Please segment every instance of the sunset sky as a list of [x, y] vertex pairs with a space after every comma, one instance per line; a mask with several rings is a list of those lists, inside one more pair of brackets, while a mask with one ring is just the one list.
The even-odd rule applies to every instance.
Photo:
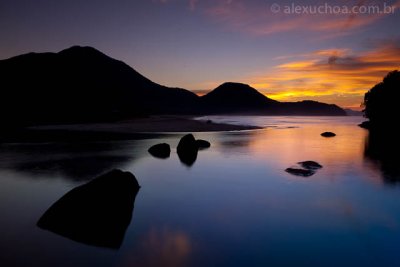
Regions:
[[[293, 1], [241, 0], [130, 0], [118, 1], [70, 0], [66, 1], [42, 0], [1, 0], [0, 5], [0, 60], [26, 52], [56, 52], [74, 45], [85, 45], [92, 46], [112, 57], [122, 60], [153, 81], [164, 85], [189, 89], [202, 95], [225, 81], [248, 83], [269, 97], [283, 101], [294, 101], [308, 99], [337, 104], [343, 107], [359, 108], [363, 95], [389, 71], [400, 68], [400, 1]], [[351, 11], [345, 13], [344, 5]]]

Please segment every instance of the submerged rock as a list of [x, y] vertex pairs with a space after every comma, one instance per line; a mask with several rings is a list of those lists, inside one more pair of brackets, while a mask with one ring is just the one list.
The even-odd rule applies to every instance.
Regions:
[[211, 146], [210, 142], [206, 141], [207, 140], [198, 139], [197, 138], [196, 143], [199, 149], [203, 149], [208, 148]]
[[325, 132], [321, 133], [321, 136], [326, 137], [332, 137], [336, 136], [336, 134], [332, 132]]
[[171, 153], [170, 145], [165, 143], [160, 143], [162, 144], [158, 144], [154, 145], [148, 149], [148, 152], [153, 156], [157, 158], [166, 158], [170, 157], [170, 151]]
[[285, 171], [293, 175], [301, 176], [306, 177], [308, 177], [314, 174], [315, 174], [315, 170], [308, 169], [294, 168], [287, 168]]
[[302, 162], [298, 162], [298, 164], [302, 166], [304, 168], [310, 170], [316, 170], [322, 168], [323, 166], [318, 163], [314, 161], [304, 161]]
[[125, 232], [131, 221], [135, 199], [140, 187], [134, 175], [129, 172], [124, 172], [120, 170], [114, 170], [100, 176], [85, 184], [77, 187], [68, 192], [56, 202], [42, 215], [37, 224], [41, 228], [73, 240], [79, 242], [91, 245], [118, 249], [121, 245], [124, 238]]

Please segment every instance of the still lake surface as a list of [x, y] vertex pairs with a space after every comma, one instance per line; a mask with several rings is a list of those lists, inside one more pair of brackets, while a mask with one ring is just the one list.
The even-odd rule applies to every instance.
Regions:
[[[378, 162], [364, 155], [368, 132], [358, 127], [361, 117], [223, 117], [211, 117], [215, 121], [252, 125], [268, 126], [261, 130], [234, 132], [196, 133], [194, 137], [209, 140], [212, 144], [211, 148], [199, 152], [196, 162], [190, 168], [180, 162], [175, 149], [182, 134], [150, 134], [141, 139], [106, 142], [64, 143], [14, 143], [0, 144], [0, 266], [116, 266], [120, 267], [137, 266], [387, 266], [400, 266], [400, 187], [395, 177], [388, 178]], [[136, 197], [132, 220], [126, 231], [122, 246], [116, 250], [82, 244], [37, 227], [36, 222], [48, 208], [68, 191], [113, 168], [131, 171], [142, 186]], [[324, 166], [315, 175], [306, 178], [288, 174], [283, 170], [305, 160], [315, 160]], [[164, 160], [154, 158], [146, 152], [150, 145], [167, 141], [172, 147], [171, 157]], [[319, 133], [331, 130], [338, 135], [333, 138], [322, 138]]]

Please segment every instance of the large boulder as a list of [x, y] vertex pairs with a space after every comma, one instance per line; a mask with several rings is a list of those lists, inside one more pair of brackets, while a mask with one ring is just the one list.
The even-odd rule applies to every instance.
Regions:
[[160, 143], [162, 144], [158, 144], [154, 145], [148, 149], [148, 152], [153, 156], [157, 158], [166, 158], [170, 157], [170, 151], [171, 153], [170, 145], [165, 143]]
[[188, 134], [184, 136], [180, 139], [180, 140], [177, 147], [177, 153], [182, 163], [188, 166], [192, 166], [195, 161], [196, 161], [198, 152], [198, 145], [193, 135], [192, 134]]
[[120, 247], [124, 238], [125, 232], [131, 221], [135, 199], [140, 187], [134, 175], [128, 172], [124, 172], [119, 170], [113, 170], [100, 176], [85, 184], [77, 187], [68, 192], [56, 202], [42, 215], [37, 224], [41, 228], [73, 240], [79, 242], [91, 245], [116, 249]]

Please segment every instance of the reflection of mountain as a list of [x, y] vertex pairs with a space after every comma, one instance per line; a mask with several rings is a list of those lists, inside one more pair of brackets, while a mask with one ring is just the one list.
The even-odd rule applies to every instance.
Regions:
[[275, 114], [326, 115], [345, 115], [344, 111], [337, 106], [309, 101], [293, 103], [282, 103], [269, 99], [252, 88], [244, 84], [227, 83], [222, 85], [205, 96], [199, 97], [188, 90], [166, 87], [155, 83], [146, 78], [124, 63], [109, 57], [93, 48], [75, 46], [57, 53], [31, 53], [0, 61], [2, 100], [0, 107], [0, 122], [12, 125], [47, 123], [57, 123], [112, 120], [147, 114], [189, 114], [242, 113]]
[[383, 133], [378, 131], [370, 130], [369, 134], [365, 142], [365, 148], [364, 153], [366, 157], [376, 163], [382, 174], [384, 181], [390, 183], [396, 183], [400, 182], [400, 153], [400, 142], [396, 134]]
[[[27, 142], [19, 143], [7, 143], [1, 144], [0, 155], [0, 169], [28, 173], [30, 177], [56, 177], [60, 176], [75, 181], [83, 181], [91, 179], [95, 176], [114, 168], [123, 168], [124, 164], [131, 163], [141, 157], [147, 155], [146, 147], [142, 146], [143, 141], [150, 138], [158, 138], [163, 135], [157, 134], [128, 134], [129, 140], [119, 140], [120, 135], [111, 133], [86, 132], [84, 135], [77, 132], [70, 132], [66, 136], [54, 134], [37, 134], [37, 136], [16, 137], [16, 140], [22, 140]], [[37, 142], [46, 140], [48, 142]]]
[[74, 188], [52, 205], [43, 215], [40, 219], [37, 224], [41, 228], [47, 230], [76, 241], [90, 245], [113, 248], [117, 249], [120, 247], [124, 238], [125, 232], [131, 221], [135, 197], [139, 189], [138, 183], [136, 179], [131, 173], [118, 170], [113, 170], [81, 186]]
[[78, 143], [56, 143], [14, 144], [3, 144], [0, 153], [1, 162], [0, 163], [0, 169], [13, 170], [30, 174], [29, 177], [41, 177], [48, 175], [52, 177], [61, 175], [66, 178], [73, 180], [88, 180], [101, 173], [120, 166], [125, 163], [132, 161], [141, 156], [141, 151], [135, 150], [135, 154], [128, 148], [135, 144], [135, 140], [128, 143], [98, 142], [86, 143], [82, 142]]

